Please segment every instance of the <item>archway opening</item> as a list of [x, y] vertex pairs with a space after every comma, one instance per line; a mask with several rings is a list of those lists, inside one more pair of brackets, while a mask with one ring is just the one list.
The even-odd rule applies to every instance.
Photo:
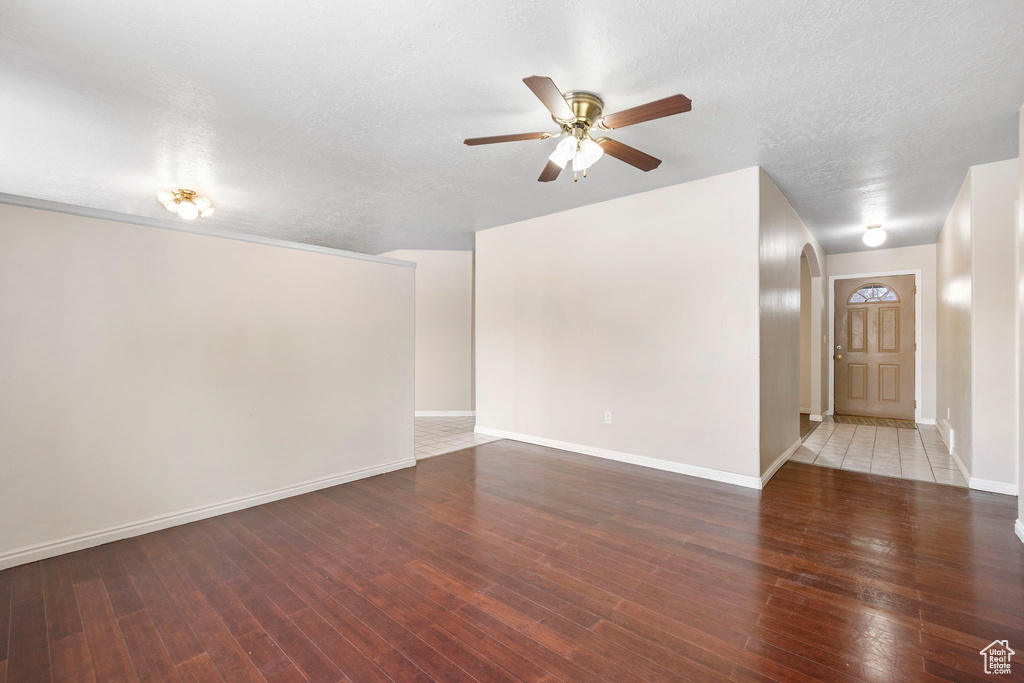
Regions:
[[802, 438], [812, 431], [815, 423], [811, 420], [812, 408], [811, 404], [812, 390], [812, 366], [811, 359], [813, 346], [811, 329], [812, 319], [812, 286], [809, 262], [805, 253], [800, 256], [800, 361], [799, 365], [800, 399], [800, 433]]

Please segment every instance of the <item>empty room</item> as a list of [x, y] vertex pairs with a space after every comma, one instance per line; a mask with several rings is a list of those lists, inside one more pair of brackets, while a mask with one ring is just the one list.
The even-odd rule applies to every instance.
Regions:
[[890, 681], [1024, 680], [1024, 227], [1024, 4], [1013, 0], [738, 1], [289, 3], [9, 0], [0, 4], [0, 682], [261, 681], [373, 682]]

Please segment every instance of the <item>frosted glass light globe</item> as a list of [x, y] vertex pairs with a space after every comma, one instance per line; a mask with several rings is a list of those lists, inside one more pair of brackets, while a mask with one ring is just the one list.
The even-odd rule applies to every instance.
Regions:
[[869, 226], [863, 236], [863, 242], [868, 246], [873, 247], [878, 246], [885, 242], [888, 234], [882, 229], [880, 225]]
[[549, 160], [555, 163], [564, 169], [568, 161], [572, 159], [576, 151], [576, 139], [570, 136], [558, 143], [554, 152], [550, 155]]
[[199, 214], [199, 210], [195, 204], [187, 199], [178, 203], [178, 215], [184, 219], [189, 220], [195, 219]]
[[603, 154], [603, 149], [600, 144], [591, 139], [588, 138], [581, 141], [580, 146], [580, 151], [583, 155], [588, 168], [599, 160]]

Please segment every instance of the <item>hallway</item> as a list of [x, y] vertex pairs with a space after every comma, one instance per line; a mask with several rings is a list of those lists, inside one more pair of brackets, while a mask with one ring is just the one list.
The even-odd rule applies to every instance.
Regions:
[[419, 460], [498, 440], [499, 438], [475, 433], [475, 416], [467, 417], [416, 417], [414, 430], [415, 450], [415, 458]]
[[827, 417], [804, 441], [803, 446], [792, 456], [791, 461], [820, 466], [876, 474], [891, 477], [966, 487], [967, 483], [933, 425], [918, 424], [918, 429], [901, 429], [836, 423]]

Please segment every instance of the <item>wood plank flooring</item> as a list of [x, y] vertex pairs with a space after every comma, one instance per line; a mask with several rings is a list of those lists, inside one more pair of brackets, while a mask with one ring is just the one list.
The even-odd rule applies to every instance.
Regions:
[[[0, 681], [341, 681], [383, 681], [900, 680], [985, 680], [979, 650], [997, 637], [1024, 653], [1024, 546], [1013, 534], [1015, 498], [791, 463], [784, 466], [762, 492], [502, 440], [429, 460], [409, 469], [0, 572]], [[1020, 679], [1024, 659], [1013, 664]]]

